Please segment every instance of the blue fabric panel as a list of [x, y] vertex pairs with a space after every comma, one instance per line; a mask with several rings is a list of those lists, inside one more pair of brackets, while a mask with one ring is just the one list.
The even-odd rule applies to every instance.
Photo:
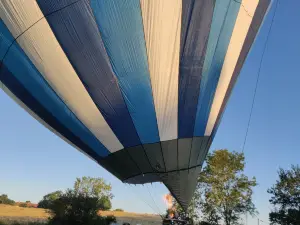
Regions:
[[208, 42], [206, 55], [203, 70], [201, 81], [199, 98], [198, 102], [195, 126], [194, 133], [195, 136], [202, 136], [204, 135], [211, 107], [216, 89], [223, 64], [234, 27], [240, 7], [240, 3], [233, 0], [217, 0], [216, 2], [211, 29]]
[[11, 44], [13, 43], [14, 39], [12, 35], [11, 35], [9, 31], [6, 27], [2, 20], [0, 18], [0, 57], [1, 63], [5, 56]]
[[[4, 65], [7, 69], [14, 77], [31, 95], [37, 101], [62, 124], [71, 131], [91, 148], [101, 156], [106, 156], [110, 153], [75, 116], [61, 100], [54, 91], [50, 88], [48, 84], [37, 70], [23, 51], [18, 45], [16, 41], [11, 47], [8, 52], [3, 61]], [[0, 33], [5, 34], [9, 34], [8, 40], [12, 40], [12, 36], [7, 32], [7, 29], [3, 23], [0, 23]], [[11, 90], [14, 94], [17, 90]], [[2, 38], [6, 39], [3, 34]], [[39, 116], [43, 117], [43, 115], [39, 115]]]
[[139, 0], [113, 0], [105, 1], [91, 0], [91, 6], [109, 57], [114, 71], [118, 79], [121, 90], [139, 136], [142, 143], [153, 143], [159, 141], [159, 137], [155, 111], [154, 106], [146, 51], [140, 5]]
[[0, 81], [21, 101], [27, 106], [37, 115], [59, 133], [79, 148], [81, 149], [93, 158], [97, 160], [100, 159], [98, 154], [87, 145], [83, 142], [61, 123], [44, 107], [27, 91], [24, 87], [7, 69], [5, 65], [2, 65], [0, 73]]
[[216, 123], [211, 135], [213, 139], [216, 134], [218, 127], [220, 123], [228, 101], [230, 97], [232, 91], [241, 71], [248, 54], [251, 50], [251, 47], [258, 33], [262, 23], [270, 5], [272, 2], [272, 0], [260, 0], [254, 15], [247, 35], [245, 40], [238, 60], [231, 80], [221, 107], [220, 112], [217, 118]]
[[[37, 0], [38, 4], [45, 15], [50, 14], [47, 18], [47, 20], [60, 44], [89, 94], [113, 131], [125, 148], [126, 147], [140, 145], [140, 141], [124, 100], [121, 92], [118, 86], [117, 80], [113, 72], [101, 37], [88, 0], [77, 2], [58, 11], [65, 4], [60, 0]], [[54, 11], [56, 12], [51, 14]]]
[[201, 78], [207, 43], [210, 30], [214, 7], [214, 0], [204, 0], [200, 1], [190, 0], [182, 0], [182, 16], [181, 39], [181, 53], [179, 73], [179, 96], [178, 127], [178, 134], [179, 138], [184, 138], [193, 137], [195, 120], [199, 95]]

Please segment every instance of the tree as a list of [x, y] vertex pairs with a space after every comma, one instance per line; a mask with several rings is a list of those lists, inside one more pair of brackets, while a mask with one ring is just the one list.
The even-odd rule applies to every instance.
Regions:
[[113, 211], [120, 212], [124, 212], [124, 210], [120, 208], [118, 208]]
[[8, 198], [9, 197], [5, 194], [1, 194], [3, 195], [0, 195], [0, 204], [4, 204], [13, 205], [15, 204], [15, 201], [12, 200]]
[[53, 215], [52, 219], [50, 220], [52, 224], [93, 224], [98, 217], [98, 213], [99, 207], [98, 202], [98, 198], [94, 197], [89, 197], [81, 193], [77, 194], [74, 190], [69, 190], [64, 193], [57, 199], [52, 202], [51, 207], [51, 211]]
[[198, 224], [201, 225], [213, 225], [211, 223], [204, 221], [202, 221]]
[[105, 196], [103, 196], [98, 200], [99, 204], [99, 208], [102, 210], [110, 210], [112, 207], [111, 201], [109, 197]]
[[56, 191], [51, 193], [50, 193], [44, 196], [42, 200], [38, 203], [38, 208], [50, 209], [53, 202], [59, 198], [61, 195], [62, 197], [63, 192], [61, 191]]
[[198, 181], [198, 189], [201, 189], [203, 194], [199, 196], [200, 208], [204, 215], [204, 219], [210, 224], [219, 224], [219, 220], [223, 220], [226, 225], [233, 225], [238, 224], [238, 221], [241, 215], [247, 212], [251, 214], [255, 214], [255, 207], [252, 201], [252, 190], [257, 184], [255, 178], [250, 179], [245, 175], [243, 173], [245, 165], [244, 153], [230, 152], [226, 149], [218, 150], [207, 156], [206, 165], [200, 174]]
[[81, 195], [89, 197], [94, 197], [98, 199], [99, 206], [101, 210], [107, 210], [111, 209], [112, 205], [111, 204], [111, 200], [113, 196], [111, 192], [112, 188], [110, 184], [107, 184], [105, 180], [101, 178], [81, 177], [83, 178], [77, 178], [74, 184], [74, 191], [75, 195]]
[[27, 203], [23, 203], [25, 202], [21, 203], [20, 202], [19, 207], [27, 208], [28, 207]]
[[115, 218], [110, 216], [111, 217], [102, 217], [98, 215], [99, 210], [103, 210], [103, 206], [101, 201], [97, 197], [85, 195], [84, 193], [77, 193], [73, 190], [69, 189], [51, 204], [51, 210], [52, 216], [50, 220], [51, 225], [69, 224], [76, 225], [94, 225], [98, 224], [105, 225], [109, 225], [108, 222], [113, 221], [115, 222]]
[[[173, 205], [175, 209], [175, 210], [181, 217], [185, 217], [183, 215], [187, 214], [189, 218], [193, 221], [198, 220], [199, 218], [199, 214], [198, 210], [201, 204], [201, 189], [197, 189], [195, 192], [191, 202], [186, 212], [183, 209], [178, 203], [175, 199], [174, 197], [173, 200]], [[167, 214], [171, 213], [169, 211], [171, 210], [167, 210]]]
[[222, 218], [219, 213], [218, 213], [216, 208], [212, 205], [208, 203], [203, 201], [201, 205], [200, 204], [200, 208], [203, 213], [203, 224], [215, 225], [219, 225], [219, 223]]
[[278, 172], [279, 178], [274, 186], [268, 189], [268, 193], [272, 195], [270, 202], [274, 207], [273, 211], [269, 214], [269, 218], [272, 224], [293, 225], [300, 225], [300, 167], [298, 166], [292, 165], [290, 170], [280, 169]]
[[89, 225], [94, 225], [98, 224], [105, 225], [109, 225], [109, 221], [113, 221], [116, 219], [113, 217], [102, 217], [98, 215], [99, 210], [107, 210], [111, 208], [111, 200], [113, 196], [111, 193], [111, 185], [107, 184], [102, 178], [96, 178], [85, 177], [81, 178], [77, 178], [74, 185], [74, 189], [69, 189], [64, 192], [57, 192], [51, 193], [45, 196], [43, 200], [52, 202], [48, 205], [52, 216], [50, 219], [50, 224], [57, 225], [55, 224]]
[[111, 185], [106, 183], [104, 179], [100, 178], [83, 177], [81, 178], [77, 178], [74, 185], [74, 189], [75, 193], [79, 194], [79, 193], [87, 196], [96, 197], [100, 199], [100, 198], [104, 196], [110, 200], [114, 197], [113, 196], [111, 193], [111, 189], [112, 189]]

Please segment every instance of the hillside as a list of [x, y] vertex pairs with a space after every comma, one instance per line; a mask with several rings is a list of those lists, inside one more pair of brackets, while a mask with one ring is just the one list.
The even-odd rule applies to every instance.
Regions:
[[13, 206], [0, 204], [0, 217], [24, 217], [41, 218], [45, 218], [45, 219], [49, 217], [49, 214], [45, 211], [47, 210], [36, 208], [24, 208], [17, 206]]
[[[45, 209], [33, 208], [24, 208], [17, 206], [13, 206], [0, 204], [0, 219], [1, 217], [8, 218], [14, 218], [19, 219], [17, 218], [28, 219], [47, 219], [49, 216]], [[113, 215], [117, 218], [118, 224], [122, 224], [124, 222], [128, 222], [133, 225], [140, 224], [161, 224], [161, 219], [158, 215], [148, 214], [142, 214], [125, 212], [109, 211], [102, 211], [98, 213], [103, 216], [112, 215]]]

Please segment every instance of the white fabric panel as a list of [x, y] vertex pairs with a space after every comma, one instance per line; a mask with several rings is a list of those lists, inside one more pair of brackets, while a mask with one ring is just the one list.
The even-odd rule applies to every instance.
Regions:
[[[18, 36], [28, 28], [30, 28], [16, 40], [18, 43], [53, 89], [61, 98], [70, 109], [77, 117], [102, 143], [109, 151], [113, 152], [124, 148], [115, 135], [90, 97], [77, 75], [54, 35], [50, 27], [45, 19], [41, 19], [43, 15], [38, 6], [35, 0], [1, 0], [0, 5], [0, 15], [6, 25], [14, 37]], [[39, 20], [34, 26], [29, 27], [34, 23]]]
[[254, 14], [260, 0], [243, 0], [238, 15], [237, 19], [230, 42], [226, 55], [222, 69], [218, 84], [209, 117], [205, 132], [205, 135], [208, 136], [210, 135], [213, 129], [225, 96], [227, 90], [231, 79], [241, 51], [254, 15]]
[[160, 137], [161, 141], [176, 139], [178, 135], [177, 129], [178, 125], [178, 80], [179, 64], [180, 42], [181, 22], [182, 0], [141, 0], [141, 5], [144, 28], [150, 74], [153, 94], [156, 113]]
[[67, 139], [55, 130], [50, 126], [43, 120], [38, 116], [21, 101], [1, 82], [0, 83], [0, 88], [10, 97], [22, 108], [28, 113], [36, 120], [52, 132], [73, 147], [95, 162], [97, 163], [97, 161], [91, 157]]

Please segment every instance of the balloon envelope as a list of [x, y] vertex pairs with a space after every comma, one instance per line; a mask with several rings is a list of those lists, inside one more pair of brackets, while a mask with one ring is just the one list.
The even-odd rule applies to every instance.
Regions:
[[0, 78], [2, 89], [35, 118], [66, 141], [93, 159], [125, 183], [140, 184], [154, 182], [163, 182], [182, 206], [186, 209], [194, 192], [200, 170], [216, 131], [232, 89], [269, 6], [271, 0], [178, 0], [108, 0], [1, 0], [0, 5], [0, 57], [1, 61]]

